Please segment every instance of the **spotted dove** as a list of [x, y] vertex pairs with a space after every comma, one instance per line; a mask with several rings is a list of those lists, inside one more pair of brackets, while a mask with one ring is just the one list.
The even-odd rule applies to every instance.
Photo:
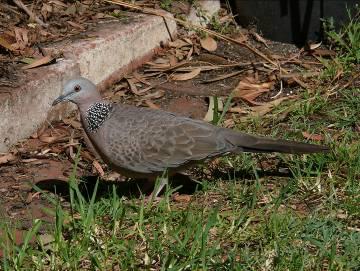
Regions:
[[94, 148], [101, 158], [115, 170], [124, 175], [135, 178], [153, 178], [162, 174], [167, 169], [170, 175], [178, 172], [197, 162], [210, 158], [232, 153], [249, 152], [311, 153], [324, 152], [328, 151], [328, 147], [277, 139], [272, 139], [250, 135], [229, 129], [215, 126], [200, 120], [195, 120], [172, 113], [148, 108], [143, 108], [120, 104], [113, 104], [102, 99], [94, 84], [85, 78], [77, 78], [65, 83], [63, 94], [54, 101], [53, 106], [63, 101], [69, 101], [75, 103], [79, 108], [84, 129]]

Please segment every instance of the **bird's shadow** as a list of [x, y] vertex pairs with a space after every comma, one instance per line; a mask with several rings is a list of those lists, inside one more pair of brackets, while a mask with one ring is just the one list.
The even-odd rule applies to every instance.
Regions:
[[293, 177], [293, 175], [291, 171], [287, 169], [282, 170], [284, 171], [274, 170], [256, 170], [256, 175], [254, 171], [248, 170], [223, 171], [218, 169], [216, 169], [212, 171], [211, 178], [214, 179], [218, 179], [232, 181], [235, 179], [246, 180], [251, 180], [251, 179], [255, 180], [256, 178], [271, 177]]
[[[143, 195], [150, 195], [154, 188], [154, 184], [144, 179], [134, 179], [123, 181], [106, 181], [102, 180], [97, 176], [84, 176], [78, 184], [79, 191], [86, 197], [90, 198], [95, 191], [96, 183], [98, 184], [96, 194], [97, 198], [102, 198], [111, 195], [115, 192], [118, 197], [137, 198]], [[197, 180], [190, 175], [178, 173], [168, 179], [171, 188], [177, 188], [176, 191], [180, 194], [193, 194], [197, 191], [202, 191], [202, 181], [227, 180], [230, 182], [235, 179], [246, 180], [255, 180], [256, 178], [254, 172], [247, 170], [241, 170], [229, 172], [225, 172], [220, 170], [214, 170], [210, 176], [198, 176]], [[58, 180], [51, 179], [47, 180], [43, 180], [35, 184], [41, 190], [54, 193], [66, 199], [69, 199], [70, 193], [69, 182], [62, 180]], [[273, 176], [274, 177], [290, 177], [292, 176], [291, 172], [267, 171], [257, 171], [257, 177]]]
[[[77, 187], [81, 194], [86, 198], [90, 198], [96, 191], [96, 198], [105, 197], [113, 193], [115, 188], [116, 194], [120, 197], [138, 197], [142, 194], [147, 195], [148, 185], [145, 180], [137, 180], [115, 181], [106, 181], [102, 180], [97, 176], [89, 175], [87, 176], [82, 176], [79, 182], [77, 182]], [[60, 180], [49, 179], [47, 180], [43, 180], [36, 183], [36, 187], [41, 190], [53, 193], [58, 195], [65, 199], [69, 200], [71, 188], [68, 181]], [[95, 188], [97, 183], [97, 189]]]

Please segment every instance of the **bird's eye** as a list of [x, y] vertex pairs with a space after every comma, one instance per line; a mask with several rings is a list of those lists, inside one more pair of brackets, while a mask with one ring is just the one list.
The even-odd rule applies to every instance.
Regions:
[[76, 85], [74, 88], [74, 90], [75, 92], [79, 92], [81, 90], [81, 86], [80, 85]]

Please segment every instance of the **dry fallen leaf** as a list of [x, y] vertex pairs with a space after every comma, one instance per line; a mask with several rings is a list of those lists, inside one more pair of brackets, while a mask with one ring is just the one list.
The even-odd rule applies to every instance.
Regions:
[[101, 177], [103, 177], [105, 173], [104, 172], [104, 171], [102, 167], [98, 161], [94, 160], [93, 163], [93, 165], [94, 167]]
[[191, 39], [185, 37], [185, 38], [182, 39], [187, 42], [189, 45], [193, 45], [193, 41], [192, 43]]
[[229, 61], [223, 57], [209, 53], [203, 53], [199, 55], [197, 59], [198, 61], [202, 61], [214, 64], [215, 65], [224, 65], [229, 64]]
[[201, 47], [205, 49], [206, 50], [211, 52], [216, 50], [217, 48], [217, 43], [213, 38], [209, 36], [209, 37], [200, 40]]
[[29, 192], [26, 199], [26, 203], [29, 204], [33, 201], [33, 199], [37, 197], [38, 198], [39, 198], [40, 192], [36, 192], [34, 193], [30, 192], [30, 194]]
[[246, 120], [248, 117], [253, 116], [262, 116], [272, 111], [274, 107], [279, 105], [279, 104], [285, 100], [292, 98], [294, 97], [283, 97], [281, 98], [280, 98], [262, 105], [253, 107], [251, 109], [252, 112], [248, 115], [240, 118], [240, 120]]
[[30, 64], [22, 67], [22, 69], [26, 70], [27, 69], [35, 68], [40, 66], [48, 64], [54, 60], [55, 59], [51, 56], [46, 56], [36, 60]]
[[77, 8], [75, 4], [73, 4], [67, 7], [67, 9], [63, 12], [67, 15], [75, 15], [77, 10]]
[[5, 37], [1, 36], [0, 37], [0, 46], [1, 46], [10, 51], [14, 51], [14, 50], [13, 46], [9, 43]]
[[176, 57], [174, 55], [170, 55], [169, 58], [170, 67], [171, 66], [175, 66], [177, 63], [178, 62]]
[[118, 173], [114, 171], [112, 171], [104, 175], [103, 179], [107, 181], [116, 181], [123, 180], [123, 177], [121, 180], [121, 175]]
[[193, 70], [187, 73], [175, 74], [171, 76], [171, 79], [177, 81], [183, 81], [192, 79], [199, 75], [201, 71], [201, 68], [194, 68]]
[[150, 86], [152, 84], [148, 82], [147, 83], [145, 76], [144, 78], [143, 74], [141, 74], [136, 71], [134, 71], [132, 75], [133, 75], [133, 76], [137, 81], [142, 83], [142, 84]]
[[5, 164], [7, 163], [15, 160], [16, 158], [16, 156], [14, 154], [10, 153], [0, 156], [0, 166], [1, 164]]
[[94, 159], [94, 157], [90, 152], [83, 150], [81, 152], [81, 157], [85, 160], [89, 161], [93, 161]]
[[80, 129], [82, 126], [80, 122], [74, 119], [63, 119], [63, 122], [68, 125], [70, 125], [75, 129]]
[[192, 45], [187, 42], [183, 40], [179, 39], [178, 39], [172, 42], [171, 41], [167, 44], [171, 47], [176, 48], [181, 48], [185, 46], [190, 46]]
[[194, 50], [193, 47], [191, 47], [187, 54], [187, 55], [186, 59], [189, 60], [190, 60]]
[[27, 159], [21, 159], [21, 162], [24, 163], [28, 163], [39, 162], [39, 159], [35, 158], [31, 158]]
[[303, 135], [305, 139], [308, 139], [316, 141], [322, 141], [324, 140], [324, 136], [317, 134], [311, 134], [306, 131], [305, 131], [301, 133], [303, 134], [301, 135]]
[[332, 50], [326, 49], [316, 49], [311, 53], [314, 55], [325, 57], [328, 56], [335, 56], [336, 54], [336, 52]]
[[85, 30], [85, 27], [77, 23], [71, 21], [67, 21], [68, 24], [72, 26], [81, 30]]
[[254, 100], [263, 93], [270, 91], [273, 87], [275, 83], [274, 81], [265, 82], [263, 83], [254, 83], [254, 78], [248, 77], [239, 82], [237, 86], [235, 88], [232, 93], [233, 97], [241, 98], [242, 99], [247, 101], [252, 104], [256, 105], [260, 104], [254, 101]]
[[43, 136], [43, 135], [39, 137], [39, 140], [45, 143], [50, 143], [54, 142], [57, 138], [58, 137], [50, 136]]
[[264, 44], [265, 46], [265, 47], [269, 48], [269, 47], [265, 39], [257, 33], [255, 32], [251, 32], [251, 33], [255, 39], [257, 41]]
[[178, 203], [184, 202], [186, 203], [191, 201], [191, 195], [180, 195], [177, 193], [175, 193], [172, 198], [174, 198], [172, 199], [176, 202], [180, 202]]
[[223, 123], [223, 127], [228, 128], [233, 128], [235, 125], [235, 123], [233, 119], [226, 119]]
[[182, 60], [187, 56], [187, 52], [181, 49], [176, 49], [175, 51], [175, 55], [178, 60]]
[[165, 95], [165, 91], [161, 90], [157, 90], [159, 91], [156, 91], [152, 93], [150, 93], [146, 95], [142, 96], [142, 100], [140, 101], [144, 101], [152, 99], [158, 99], [164, 96]]
[[61, 1], [57, 0], [50, 0], [49, 3], [50, 5], [52, 3], [59, 6], [65, 7], [69, 6]]
[[43, 3], [42, 7], [40, 12], [44, 20], [47, 20], [50, 16], [53, 11], [52, 5], [49, 5], [45, 3]]
[[126, 78], [127, 81], [131, 91], [132, 92], [136, 95], [141, 95], [139, 91], [138, 90], [136, 85], [132, 79]]
[[167, 58], [159, 57], [157, 58], [152, 62], [147, 62], [146, 64], [154, 66], [158, 66], [159, 64], [161, 65], [166, 64], [166, 66], [168, 66], [169, 60]]
[[16, 41], [16, 43], [11, 45], [13, 46], [12, 47], [17, 50], [24, 50], [29, 44], [29, 40], [28, 35], [29, 31], [26, 29], [18, 27], [15, 27], [14, 30]]
[[237, 113], [244, 114], [248, 113], [248, 111], [241, 107], [232, 107], [228, 109], [228, 112], [233, 113]]

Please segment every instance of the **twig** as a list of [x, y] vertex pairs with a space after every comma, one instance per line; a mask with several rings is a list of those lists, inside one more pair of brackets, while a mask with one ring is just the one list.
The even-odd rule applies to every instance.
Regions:
[[237, 71], [230, 73], [215, 77], [215, 78], [210, 79], [206, 80], [202, 80], [201, 83], [210, 83], [222, 80], [228, 78], [236, 76], [244, 72], [244, 70], [240, 70], [242, 71]]
[[283, 90], [283, 82], [280, 78], [280, 89], [278, 93], [271, 97], [271, 99], [275, 99], [276, 98], [280, 95], [282, 94]]
[[170, 30], [167, 22], [165, 17], [162, 17], [166, 28], [171, 41], [172, 41], [173, 43], [174, 39]]
[[13, 1], [17, 6], [25, 11], [29, 16], [31, 20], [33, 20], [40, 25], [44, 27], [47, 27], [47, 24], [46, 24], [31, 11], [29, 10], [21, 0], [13, 0]]
[[355, 74], [357, 75], [354, 75], [352, 79], [347, 82], [347, 83], [342, 86], [339, 85], [341, 84], [336, 84], [334, 87], [329, 90], [327, 96], [332, 96], [334, 95], [339, 91], [343, 89], [347, 88], [354, 83], [356, 79], [360, 76], [360, 74]]

